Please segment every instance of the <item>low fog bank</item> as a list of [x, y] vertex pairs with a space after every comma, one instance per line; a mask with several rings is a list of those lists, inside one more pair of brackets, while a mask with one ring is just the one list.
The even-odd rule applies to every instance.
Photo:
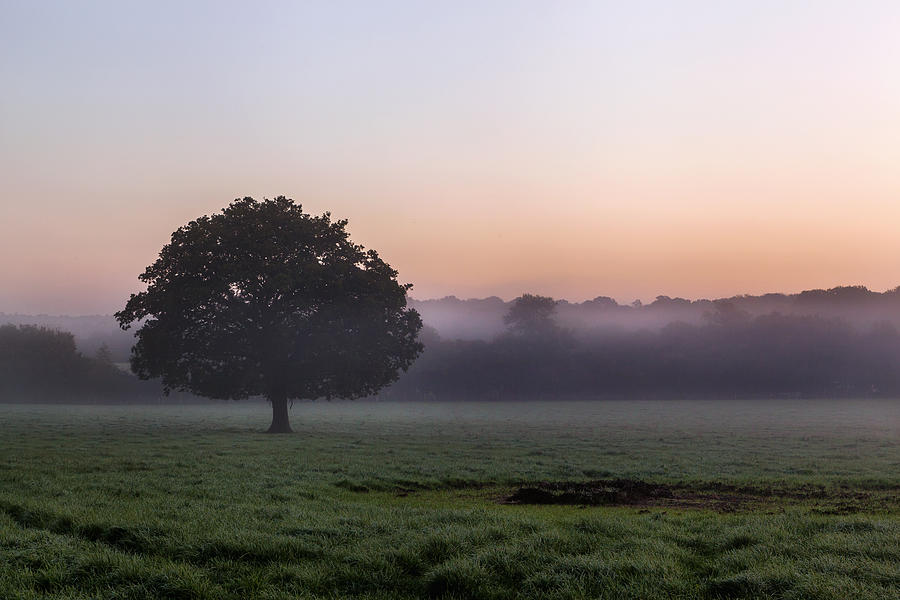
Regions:
[[[621, 305], [611, 298], [602, 296], [580, 303], [556, 300], [556, 319], [559, 326], [579, 331], [594, 329], [658, 330], [673, 322], [702, 324], [723, 305], [752, 317], [776, 313], [784, 315], [814, 316], [839, 319], [856, 328], [864, 329], [886, 321], [900, 328], [900, 287], [882, 293], [871, 291], [863, 286], [842, 286], [829, 289], [810, 290], [795, 294], [772, 293], [758, 296], [743, 295], [727, 298], [690, 300], [659, 295], [653, 303]], [[495, 297], [464, 300], [451, 296], [440, 299], [411, 301], [410, 305], [421, 314], [425, 323], [434, 329], [443, 339], [490, 340], [506, 331], [503, 319], [514, 302]]]
[[[559, 326], [577, 332], [596, 330], [620, 330], [624, 331], [659, 330], [673, 322], [702, 325], [723, 309], [753, 317], [775, 313], [783, 315], [812, 316], [840, 320], [857, 329], [864, 330], [876, 325], [889, 323], [900, 329], [900, 287], [882, 293], [871, 291], [863, 286], [843, 286], [824, 290], [810, 290], [795, 294], [772, 293], [758, 296], [744, 295], [729, 298], [691, 300], [658, 296], [653, 303], [621, 305], [611, 298], [602, 296], [579, 304], [557, 299], [554, 318]], [[426, 326], [431, 328], [443, 340], [492, 340], [506, 332], [504, 318], [515, 301], [505, 301], [498, 297], [464, 300], [451, 296], [441, 299], [419, 300], [411, 299], [409, 305], [420, 313]], [[72, 333], [79, 352], [92, 356], [104, 345], [115, 363], [127, 363], [134, 340], [134, 331], [122, 331], [112, 315], [71, 316], [10, 314], [0, 313], [0, 324], [35, 325]]]
[[[422, 314], [425, 325], [420, 337], [426, 349], [408, 371], [379, 397], [400, 400], [455, 400], [460, 398], [502, 400], [586, 398], [623, 399], [646, 398], [900, 398], [900, 291], [873, 292], [861, 287], [841, 287], [789, 295], [777, 294], [692, 301], [662, 297], [647, 305], [622, 306], [607, 297], [576, 304], [528, 294], [508, 303], [498, 298], [475, 300], [445, 299], [410, 302]], [[158, 401], [162, 396], [159, 382], [143, 382], [126, 372], [134, 333], [122, 331], [112, 316], [63, 317], [0, 314], [0, 402], [28, 400], [67, 401]], [[181, 394], [166, 401], [197, 401], [196, 397]]]
[[829, 398], [900, 397], [900, 334], [890, 323], [867, 330], [856, 329], [839, 320], [820, 317], [772, 314], [755, 317], [724, 312], [701, 324], [675, 322], [654, 330], [591, 330], [578, 332], [550, 326], [534, 331], [510, 330], [491, 340], [444, 340], [431, 330], [424, 338], [425, 352], [385, 395], [394, 398], [424, 399], [477, 398], [501, 400], [575, 398], [625, 399], [630, 398]]
[[[540, 398], [847, 398], [900, 396], [900, 291], [872, 292], [863, 287], [842, 287], [790, 295], [776, 294], [693, 301], [663, 297], [648, 305], [621, 306], [607, 297], [577, 304], [526, 294], [507, 304], [498, 298], [465, 302], [454, 298], [416, 303], [429, 327], [422, 336], [426, 352], [387, 394], [396, 397], [444, 399], [454, 397], [505, 399]], [[493, 335], [443, 335], [461, 323], [465, 334], [491, 329]], [[467, 324], [456, 318], [469, 305], [475, 318]]]

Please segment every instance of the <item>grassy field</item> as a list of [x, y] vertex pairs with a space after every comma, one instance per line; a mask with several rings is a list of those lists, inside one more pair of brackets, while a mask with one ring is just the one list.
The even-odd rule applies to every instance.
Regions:
[[[267, 436], [268, 406], [256, 403], [182, 407], [91, 407], [0, 405], [0, 598], [555, 598], [676, 599], [681, 598], [900, 599], [900, 401], [646, 402], [481, 404], [309, 403], [295, 405], [292, 414], [295, 436]], [[516, 505], [502, 502], [518, 487], [544, 481], [582, 481], [627, 478], [707, 489], [719, 484], [786, 491], [724, 512], [713, 507]]]

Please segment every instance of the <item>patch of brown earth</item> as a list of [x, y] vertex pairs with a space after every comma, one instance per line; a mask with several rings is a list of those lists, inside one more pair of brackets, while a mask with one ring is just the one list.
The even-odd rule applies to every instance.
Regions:
[[585, 482], [542, 482], [522, 487], [500, 501], [509, 504], [529, 504], [595, 506], [617, 506], [693, 508], [730, 512], [789, 504], [812, 503], [816, 512], [846, 514], [871, 508], [884, 498], [877, 492], [847, 488], [827, 489], [823, 486], [809, 485], [790, 487], [766, 486], [741, 486], [719, 483], [679, 483], [673, 484], [651, 483], [630, 479], [610, 479]]

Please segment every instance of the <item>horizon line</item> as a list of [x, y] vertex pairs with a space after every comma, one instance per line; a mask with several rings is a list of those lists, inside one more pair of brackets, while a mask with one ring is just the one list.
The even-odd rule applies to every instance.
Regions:
[[[796, 296], [809, 292], [825, 292], [844, 289], [860, 289], [873, 294], [882, 295], [894, 292], [900, 291], [900, 285], [880, 291], [873, 290], [862, 284], [853, 285], [841, 285], [825, 288], [811, 288], [793, 292], [768, 292], [756, 294], [747, 293], [713, 298], [687, 298], [680, 296], [669, 296], [665, 294], [659, 294], [651, 301], [646, 303], [637, 299], [631, 303], [622, 303], [610, 296], [600, 295], [580, 301], [575, 301], [564, 298], [553, 298], [557, 303], [564, 302], [568, 304], [577, 305], [583, 304], [601, 299], [609, 299], [616, 303], [618, 307], [632, 308], [635, 302], [641, 302], [641, 306], [648, 306], [664, 297], [670, 300], [682, 300], [690, 303], [711, 302], [741, 298], [760, 298], [768, 296]], [[92, 313], [80, 314], [7, 312], [0, 310], [0, 316], [23, 317], [57, 317], [76, 318], [111, 317], [114, 313]], [[409, 301], [422, 303], [427, 302], [437, 302], [452, 299], [462, 302], [491, 300], [496, 299], [504, 303], [511, 303], [520, 296], [509, 299], [496, 295], [481, 297], [472, 297], [462, 298], [452, 294], [447, 296], [421, 299], [409, 296]], [[526, 294], [532, 292], [522, 292]]]

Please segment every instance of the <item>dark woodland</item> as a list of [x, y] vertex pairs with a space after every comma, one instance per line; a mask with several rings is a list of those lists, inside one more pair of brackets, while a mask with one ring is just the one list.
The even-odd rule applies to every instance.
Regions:
[[698, 324], [675, 320], [659, 328], [630, 330], [620, 326], [579, 330], [559, 326], [553, 316], [530, 319], [531, 330], [517, 323], [491, 340], [443, 340], [433, 328], [424, 333], [425, 353], [408, 374], [390, 391], [398, 397], [447, 399], [473, 397], [499, 399], [586, 397], [605, 398], [669, 398], [838, 397], [893, 396], [900, 391], [900, 333], [889, 320], [858, 328], [839, 318], [775, 313], [753, 316], [727, 302], [717, 303]]
[[[886, 397], [900, 393], [900, 294], [895, 290], [879, 294], [856, 286], [787, 294], [693, 301], [663, 297], [645, 305], [620, 305], [607, 298], [576, 304], [527, 294], [525, 304], [497, 299], [410, 301], [427, 323], [419, 338], [426, 348], [418, 360], [381, 396], [396, 399], [499, 399], [567, 397], [624, 398]], [[109, 349], [108, 360], [124, 364], [134, 340], [131, 333], [119, 331], [111, 317], [39, 317], [4, 315], [0, 322], [42, 323], [53, 329], [73, 329], [75, 335], [40, 328], [2, 328], [4, 383], [2, 401], [59, 397], [53, 390], [75, 391], [64, 396], [69, 401], [146, 401], [161, 394], [160, 382], [141, 382], [95, 359], [101, 347]], [[169, 400], [199, 400], [196, 396], [183, 395]], [[530, 301], [534, 310], [521, 312]]]

